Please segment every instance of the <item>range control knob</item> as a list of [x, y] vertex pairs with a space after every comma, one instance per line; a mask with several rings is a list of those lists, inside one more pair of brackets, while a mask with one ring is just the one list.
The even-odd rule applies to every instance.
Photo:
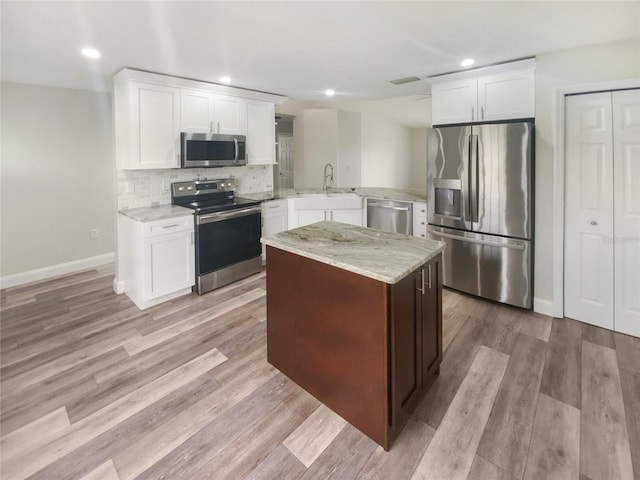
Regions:
[[187, 186], [187, 190], [190, 191], [194, 188], [191, 186]]
[[178, 191], [182, 192], [184, 189], [184, 187], [178, 187]]

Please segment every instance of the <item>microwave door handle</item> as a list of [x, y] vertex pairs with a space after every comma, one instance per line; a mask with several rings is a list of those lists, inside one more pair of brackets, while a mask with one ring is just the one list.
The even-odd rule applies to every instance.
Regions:
[[235, 155], [234, 160], [234, 164], [237, 164], [238, 162], [239, 150], [239, 146], [237, 138], [234, 137]]

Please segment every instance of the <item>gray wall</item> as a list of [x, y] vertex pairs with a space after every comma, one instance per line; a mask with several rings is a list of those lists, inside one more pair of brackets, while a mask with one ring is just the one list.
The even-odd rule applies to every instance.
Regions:
[[[114, 225], [115, 221], [115, 163], [113, 157], [112, 108], [110, 95], [96, 92], [8, 83], [2, 83], [0, 117], [1, 126], [0, 205], [1, 230], [0, 277], [106, 254], [115, 251]], [[90, 229], [99, 228], [100, 238], [91, 240]]]

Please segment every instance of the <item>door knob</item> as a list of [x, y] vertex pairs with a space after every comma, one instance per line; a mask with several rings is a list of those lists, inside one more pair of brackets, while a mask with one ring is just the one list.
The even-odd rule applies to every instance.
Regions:
[[597, 222], [596, 221], [592, 221], [589, 223], [593, 226], [596, 226], [597, 224]]

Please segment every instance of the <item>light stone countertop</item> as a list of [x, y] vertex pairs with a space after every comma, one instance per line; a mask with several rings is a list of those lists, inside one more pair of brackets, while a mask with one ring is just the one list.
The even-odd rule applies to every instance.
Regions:
[[445, 247], [442, 242], [414, 237], [396, 233], [392, 233], [330, 221], [325, 221], [286, 231], [261, 239], [263, 244], [305, 257], [390, 284], [396, 283], [442, 251]]
[[119, 213], [140, 222], [145, 223], [165, 219], [191, 215], [193, 215], [194, 210], [176, 205], [170, 204], [161, 205], [120, 210]]
[[[366, 197], [415, 202], [426, 202], [426, 192], [419, 189], [400, 189], [377, 187], [339, 188], [329, 188], [328, 193], [355, 193], [363, 197]], [[262, 201], [291, 198], [295, 198], [299, 194], [308, 194], [316, 193], [320, 194], [324, 193], [321, 188], [302, 188], [300, 189], [288, 189], [277, 192], [268, 192], [246, 193], [247, 194], [238, 193], [237, 196]]]

